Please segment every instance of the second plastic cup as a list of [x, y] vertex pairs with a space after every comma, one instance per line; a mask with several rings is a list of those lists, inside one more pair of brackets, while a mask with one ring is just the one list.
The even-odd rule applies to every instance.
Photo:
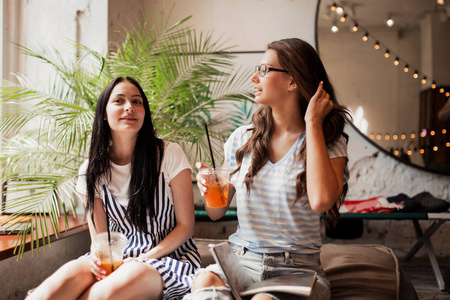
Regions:
[[123, 257], [124, 251], [128, 244], [128, 240], [124, 234], [117, 232], [111, 232], [110, 234], [111, 240], [109, 244], [108, 237], [108, 232], [103, 232], [98, 234], [95, 238], [93, 245], [97, 256], [100, 259], [102, 268], [106, 270], [106, 275], [110, 274], [118, 268], [123, 262]]
[[212, 208], [227, 207], [228, 193], [229, 176], [230, 174], [228, 170], [223, 168], [204, 168], [199, 170], [199, 174], [205, 179], [206, 191], [205, 196], [206, 206]]

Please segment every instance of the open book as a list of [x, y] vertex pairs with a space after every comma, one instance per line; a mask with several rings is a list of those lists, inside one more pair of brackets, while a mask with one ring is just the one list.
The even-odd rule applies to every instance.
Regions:
[[304, 270], [291, 274], [278, 276], [257, 282], [251, 277], [240, 263], [239, 259], [233, 252], [230, 246], [226, 241], [217, 245], [212, 245], [210, 249], [217, 264], [219, 264], [224, 274], [227, 279], [234, 297], [238, 300], [242, 297], [264, 292], [278, 292], [286, 294], [296, 295], [294, 299], [301, 299], [300, 295], [305, 298], [310, 295], [313, 286], [316, 280], [316, 272]]

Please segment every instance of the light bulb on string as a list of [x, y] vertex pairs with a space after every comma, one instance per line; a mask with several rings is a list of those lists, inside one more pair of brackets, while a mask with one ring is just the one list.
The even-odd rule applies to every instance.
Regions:
[[347, 14], [346, 13], [342, 15], [340, 19], [340, 22], [345, 22], [347, 18]]
[[394, 65], [397, 65], [395, 66], [399, 65], [400, 61], [399, 63], [399, 59], [397, 56], [394, 61]]
[[420, 155], [421, 154], [424, 154], [425, 152], [425, 150], [423, 148], [419, 150]]
[[446, 97], [450, 97], [450, 92], [446, 92], [445, 95]]
[[392, 27], [394, 24], [395, 23], [392, 17], [389, 16], [386, 22], [386, 23], [388, 27]]
[[334, 12], [335, 10], [336, 12], [337, 6], [336, 2], [335, 2], [331, 5], [330, 10]]
[[418, 72], [416, 69], [413, 75], [413, 78], [417, 79], [419, 76]]
[[366, 32], [362, 38], [363, 41], [366, 42], [368, 40], [369, 34]]
[[377, 40], [374, 46], [375, 51], [376, 50], [380, 49], [380, 45], [378, 41]]
[[425, 76], [424, 75], [421, 81], [422, 84], [426, 84], [427, 82], [427, 77]]
[[446, 147], [450, 147], [450, 142], [447, 142], [446, 145]]
[[440, 88], [440, 91], [439, 89], [440, 93], [444, 93], [445, 89], [444, 91], [444, 88]]
[[406, 139], [406, 134], [404, 133], [401, 134], [401, 138], [402, 140]]
[[435, 89], [437, 87], [435, 82], [434, 80], [431, 86], [432, 89]]
[[395, 150], [394, 153], [394, 155], [398, 156], [399, 155], [399, 151], [397, 150]]
[[435, 135], [435, 131], [433, 129], [431, 132], [430, 130], [430, 135], [433, 136]]
[[446, 129], [442, 129], [442, 134], [446, 134], [447, 132], [447, 130]]
[[413, 133], [415, 132], [411, 133], [410, 137], [413, 139], [416, 137], [415, 133]]
[[385, 140], [389, 140], [390, 139], [390, 135], [388, 134], [385, 135]]
[[389, 49], [387, 49], [384, 55], [385, 58], [389, 58], [390, 57], [390, 53]]
[[393, 137], [394, 140], [397, 140], [398, 139], [398, 135], [396, 134], [394, 134]]
[[439, 5], [444, 5], [445, 4], [445, 0], [436, 0], [436, 3]]
[[331, 28], [331, 30], [334, 34], [335, 33], [339, 32], [339, 27], [335, 25], [334, 24]]
[[369, 136], [370, 139], [374, 139], [375, 137], [375, 136], [372, 132]]
[[403, 70], [404, 70], [405, 73], [409, 71], [409, 66], [410, 65], [406, 64]]
[[377, 134], [376, 138], [377, 140], [381, 140], [381, 134]]
[[355, 22], [353, 26], [352, 25], [352, 30], [353, 32], [357, 32], [358, 30], [358, 23]]
[[436, 151], [434, 152], [438, 151], [438, 146], [434, 146], [433, 149], [433, 151]]
[[410, 155], [408, 156], [412, 155], [412, 151], [410, 150], [408, 150], [407, 153], [407, 155]]
[[341, 6], [337, 6], [336, 9], [336, 13], [340, 15], [343, 14], [344, 10]]

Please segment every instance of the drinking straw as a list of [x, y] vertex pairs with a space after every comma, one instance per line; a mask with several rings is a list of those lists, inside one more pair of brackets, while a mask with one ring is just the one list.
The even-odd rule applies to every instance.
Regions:
[[[108, 237], [108, 243], [110, 255], [111, 262], [112, 262], [113, 255], [112, 257], [111, 243], [111, 237], [109, 225], [108, 205], [109, 200], [107, 192], [105, 185], [103, 185], [105, 199], [105, 203], [106, 221]], [[111, 272], [115, 271], [114, 270], [114, 264], [111, 264]]]
[[217, 174], [214, 159], [212, 148], [210, 140], [208, 128], [206, 123], [204, 123], [206, 134], [207, 136], [208, 144], [210, 152], [211, 161], [213, 166], [215, 178], [220, 192], [221, 198], [222, 196], [222, 189], [219, 183], [218, 175]]
[[[211, 161], [214, 169], [216, 168], [215, 165], [213, 154], [212, 148], [210, 140], [208, 128], [206, 123], [204, 123], [208, 143], [210, 152]], [[217, 174], [216, 177], [216, 178], [218, 182]]]

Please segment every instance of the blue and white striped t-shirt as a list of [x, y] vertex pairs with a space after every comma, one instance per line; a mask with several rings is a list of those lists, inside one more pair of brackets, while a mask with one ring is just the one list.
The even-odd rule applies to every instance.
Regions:
[[[240, 171], [231, 177], [231, 181], [236, 189], [236, 197], [238, 221], [237, 231], [228, 238], [230, 242], [247, 248], [255, 252], [264, 253], [282, 252], [286, 251], [305, 254], [319, 253], [321, 247], [320, 226], [320, 214], [311, 209], [306, 195], [301, 198], [291, 207], [296, 195], [296, 176], [304, 170], [302, 164], [295, 158], [306, 135], [302, 134], [284, 157], [274, 164], [268, 161], [254, 177], [249, 194], [244, 183], [244, 178], [251, 163], [251, 154], [246, 155], [243, 159]], [[225, 144], [225, 160], [232, 171], [237, 167], [235, 153], [251, 137], [251, 132], [247, 131], [252, 125], [240, 127], [233, 132]], [[347, 157], [347, 147], [345, 138], [341, 137], [337, 142], [328, 146], [329, 158]], [[349, 173], [346, 165], [344, 172], [344, 184], [348, 181]]]

